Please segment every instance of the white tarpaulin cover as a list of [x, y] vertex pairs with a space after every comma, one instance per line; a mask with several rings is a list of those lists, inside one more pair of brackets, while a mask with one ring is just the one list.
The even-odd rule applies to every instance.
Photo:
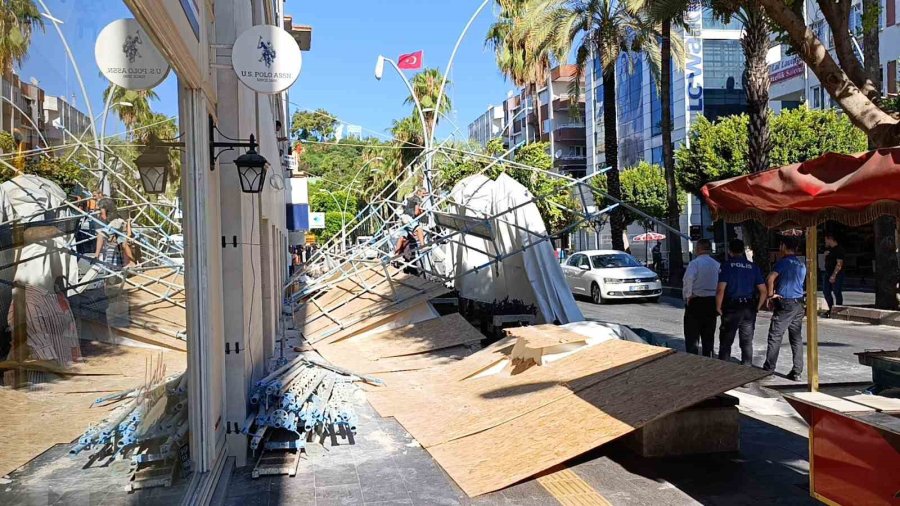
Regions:
[[569, 289], [560, 266], [555, 257], [552, 244], [545, 238], [547, 232], [537, 207], [532, 201], [533, 196], [526, 188], [503, 173], [495, 182], [481, 175], [471, 176], [459, 182], [452, 191], [451, 198], [457, 205], [459, 214], [482, 217], [494, 215], [516, 208], [494, 219], [495, 241], [490, 241], [464, 234], [459, 240], [471, 248], [454, 245], [451, 249], [456, 275], [491, 261], [489, 256], [474, 249], [492, 254], [507, 255], [499, 265], [466, 275], [457, 280], [456, 288], [463, 297], [486, 302], [498, 301], [508, 297], [537, 306], [539, 319], [546, 322], [558, 321], [562, 324], [584, 320]]

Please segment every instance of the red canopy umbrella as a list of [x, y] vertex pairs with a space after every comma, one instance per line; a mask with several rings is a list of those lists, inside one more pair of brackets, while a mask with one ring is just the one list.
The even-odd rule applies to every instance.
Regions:
[[900, 148], [890, 148], [853, 155], [829, 153], [809, 161], [707, 184], [702, 189], [702, 193], [716, 218], [737, 222], [754, 219], [770, 227], [786, 224], [791, 225], [809, 226], [833, 219], [852, 226], [867, 223], [884, 214], [900, 216]]
[[[833, 219], [854, 227], [870, 222], [883, 215], [900, 216], [900, 148], [889, 148], [853, 155], [826, 154], [813, 160], [705, 185], [702, 192], [715, 217], [733, 222], [755, 219], [769, 226], [806, 226], [807, 293], [812, 294], [807, 305], [807, 345], [809, 389], [814, 392], [818, 390], [817, 315], [815, 300], [817, 277], [817, 224]], [[882, 469], [895, 469], [900, 456], [893, 438], [900, 436], [897, 430], [886, 431], [864, 419], [832, 411], [813, 397], [803, 398], [798, 394], [785, 396], [810, 424], [810, 494], [833, 505], [883, 501], [887, 504], [896, 489], [896, 471], [881, 473]], [[855, 474], [842, 467], [829, 468], [830, 462], [848, 462], [848, 454], [856, 464], [853, 468], [863, 470]], [[858, 444], [864, 434], [872, 434], [876, 445], [863, 447]], [[890, 483], [886, 490], [873, 491], [879, 483]]]
[[646, 232], [646, 233], [635, 236], [632, 239], [633, 242], [645, 242], [660, 241], [666, 238], [665, 234], [654, 232]]

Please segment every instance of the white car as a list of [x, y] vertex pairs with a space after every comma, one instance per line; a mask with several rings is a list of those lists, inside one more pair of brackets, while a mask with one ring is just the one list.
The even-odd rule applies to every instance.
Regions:
[[590, 296], [594, 303], [600, 304], [611, 299], [626, 299], [642, 298], [657, 302], [662, 292], [662, 285], [657, 274], [639, 263], [634, 257], [627, 253], [615, 250], [590, 250], [575, 253], [570, 256], [562, 267], [569, 287], [574, 294]]

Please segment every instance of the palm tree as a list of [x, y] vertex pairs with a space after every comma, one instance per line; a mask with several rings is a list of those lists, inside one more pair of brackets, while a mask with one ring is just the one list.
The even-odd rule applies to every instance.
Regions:
[[[111, 110], [114, 111], [129, 132], [133, 133], [135, 127], [138, 123], [145, 122], [153, 113], [150, 103], [151, 100], [158, 100], [158, 95], [152, 90], [128, 90], [110, 83], [103, 93], [103, 98], [105, 102], [109, 100]], [[108, 98], [111, 92], [113, 97]]]
[[[608, 194], [619, 200], [622, 196], [618, 168], [618, 152], [616, 86], [616, 65], [621, 59], [631, 68], [635, 58], [640, 58], [642, 53], [646, 54], [651, 73], [657, 80], [661, 72], [660, 50], [661, 24], [652, 21], [644, 12], [631, 8], [624, 2], [616, 0], [535, 0], [529, 7], [527, 17], [528, 35], [539, 45], [549, 48], [557, 59], [563, 61], [574, 50], [578, 72], [573, 83], [575, 94], [580, 93], [580, 80], [592, 56], [598, 58], [602, 69], [605, 163], [613, 168], [606, 173]], [[625, 216], [622, 209], [616, 207], [611, 214], [610, 221], [613, 248], [624, 249]]]
[[[674, 145], [672, 135], [674, 126], [672, 116], [672, 71], [673, 57], [677, 57], [678, 67], [683, 66], [683, 51], [679, 54], [673, 54], [672, 45], [672, 25], [685, 27], [684, 18], [688, 5], [687, 1], [669, 0], [631, 0], [631, 8], [635, 10], [644, 10], [654, 19], [660, 22], [661, 30], [661, 74], [658, 81], [661, 104], [661, 130], [664, 174], [667, 188], [666, 222], [673, 229], [680, 229], [681, 206], [678, 200], [678, 190], [675, 174]], [[669, 282], [679, 283], [682, 277], [683, 264], [682, 239], [674, 234], [667, 234], [669, 274]]]
[[529, 93], [536, 108], [534, 131], [540, 136], [542, 121], [540, 104], [537, 91], [547, 79], [547, 75], [551, 64], [551, 54], [547, 47], [530, 43], [529, 34], [525, 27], [524, 19], [527, 15], [529, 2], [521, 0], [497, 0], [501, 10], [498, 20], [489, 28], [485, 43], [493, 49], [499, 70], [518, 87], [526, 88], [526, 93]]
[[[448, 96], [445, 95], [441, 100], [440, 110], [436, 116], [435, 110], [443, 79], [442, 73], [437, 68], [427, 68], [415, 75], [411, 82], [413, 90], [422, 108], [426, 123], [426, 128], [425, 133], [430, 136], [431, 131], [436, 128], [439, 120], [439, 116], [448, 113], [452, 108], [451, 102]], [[408, 96], [404, 103], [410, 105], [415, 104], [415, 100], [412, 96]], [[449, 79], [446, 84], [446, 88], [450, 86]], [[418, 119], [414, 119], [418, 123]]]
[[[745, 0], [736, 2], [732, 0], [705, 0], [700, 3], [703, 7], [712, 9], [717, 16], [728, 20], [733, 17], [742, 23], [744, 28], [741, 38], [741, 44], [745, 57], [744, 84], [748, 105], [749, 124], [748, 129], [749, 146], [747, 168], [750, 173], [769, 169], [769, 155], [772, 147], [768, 127], [769, 73], [766, 57], [769, 46], [770, 33], [767, 16], [756, 2]], [[670, 19], [680, 24], [693, 0], [631, 0], [633, 8], [645, 9], [652, 18], [663, 23], [663, 64], [666, 65], [666, 42], [672, 40]], [[752, 224], [744, 228], [748, 233], [750, 246], [757, 254], [753, 259], [766, 271], [768, 267], [767, 234], [762, 226]], [[674, 160], [671, 160], [671, 130], [665, 127], [671, 124], [671, 113], [666, 120], [669, 105], [665, 99], [668, 95], [663, 89], [663, 151], [668, 185], [670, 169], [674, 185]], [[673, 206], [671, 200], [667, 219], [677, 225], [677, 215], [673, 215], [673, 209], [677, 209], [677, 200]], [[672, 248], [674, 241], [670, 241], [670, 265], [680, 265], [680, 261], [674, 263]], [[663, 69], [662, 81], [668, 81], [669, 74]], [[678, 241], [678, 252], [680, 257], [680, 241]], [[670, 193], [675, 194], [670, 187]]]
[[4, 0], [0, 5], [0, 70], [4, 75], [11, 70], [15, 64], [21, 64], [26, 57], [30, 45], [33, 28], [38, 27], [43, 30], [44, 25], [39, 10], [32, 0]]

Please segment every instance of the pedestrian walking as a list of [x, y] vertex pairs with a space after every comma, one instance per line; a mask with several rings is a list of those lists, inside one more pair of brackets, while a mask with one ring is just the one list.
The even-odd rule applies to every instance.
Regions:
[[695, 251], [696, 257], [689, 263], [683, 278], [683, 296], [685, 303], [684, 326], [685, 346], [687, 353], [698, 354], [710, 357], [714, 357], [715, 332], [718, 315], [716, 308], [716, 294], [720, 264], [710, 256], [711, 244], [708, 239], [700, 239], [695, 244]]
[[792, 354], [793, 366], [786, 378], [797, 382], [803, 369], [802, 321], [804, 316], [804, 283], [807, 270], [805, 265], [796, 255], [799, 241], [794, 237], [783, 237], [779, 248], [782, 258], [777, 261], [767, 279], [768, 304], [773, 311], [771, 322], [768, 334], [766, 359], [763, 368], [768, 371], [775, 370], [785, 331], [787, 331]]
[[766, 302], [766, 288], [761, 269], [746, 258], [744, 242], [738, 238], [729, 242], [728, 257], [720, 269], [716, 297], [717, 312], [721, 315], [718, 358], [726, 361], [730, 359], [735, 335], [738, 334], [742, 365], [752, 366], [753, 348], [753, 339], [757, 312]]
[[844, 249], [838, 242], [834, 234], [830, 232], [825, 234], [825, 271], [823, 285], [823, 293], [828, 309], [825, 315], [826, 319], [831, 317], [832, 311], [834, 305], [843, 305], [843, 296], [842, 291], [844, 279], [843, 268], [846, 254]]
[[654, 272], [659, 273], [662, 265], [661, 241], [657, 241], [655, 245], [651, 251], [653, 267]]

